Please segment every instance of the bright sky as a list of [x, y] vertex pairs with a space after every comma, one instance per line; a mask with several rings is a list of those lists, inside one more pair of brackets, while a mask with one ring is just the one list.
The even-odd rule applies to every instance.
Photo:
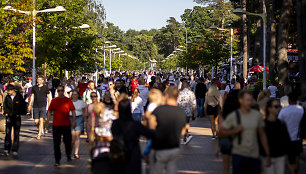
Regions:
[[160, 29], [168, 23], [166, 21], [171, 17], [175, 17], [178, 21], [182, 22], [180, 17], [184, 12], [184, 10], [188, 8], [190, 9], [197, 5], [193, 0], [102, 0], [102, 4], [103, 4], [106, 10], [106, 20], [113, 23], [121, 29], [125, 31], [129, 29], [141, 30], [144, 29], [150, 30], [151, 29]]

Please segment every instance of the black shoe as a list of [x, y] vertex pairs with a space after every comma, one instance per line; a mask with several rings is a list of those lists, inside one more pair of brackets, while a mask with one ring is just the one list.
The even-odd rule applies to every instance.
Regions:
[[67, 160], [67, 162], [71, 162], [72, 161], [71, 157], [68, 157]]
[[89, 139], [87, 137], [86, 139], [86, 143], [89, 143]]
[[57, 161], [54, 166], [57, 167], [61, 166], [60, 165], [59, 161], [58, 163]]

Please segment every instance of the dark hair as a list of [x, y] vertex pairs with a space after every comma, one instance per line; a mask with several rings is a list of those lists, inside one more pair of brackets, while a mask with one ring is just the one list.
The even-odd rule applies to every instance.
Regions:
[[253, 95], [252, 91], [248, 90], [241, 90], [238, 95], [239, 100], [241, 98], [242, 98], [247, 94], [251, 95], [252, 97]]
[[93, 83], [95, 82], [91, 80], [87, 82], [89, 83], [87, 84]]
[[132, 118], [131, 107], [130, 100], [128, 99], [124, 99], [120, 101], [119, 104], [118, 110], [119, 114], [119, 119], [124, 120], [131, 120]]
[[288, 98], [289, 96], [289, 101], [293, 102], [297, 102], [298, 98], [297, 94], [295, 92], [291, 92], [290, 94], [289, 92]]
[[105, 92], [103, 96], [102, 101], [105, 105], [109, 105], [113, 106], [114, 104], [113, 99], [112, 101], [111, 95], [109, 91], [105, 91]]
[[6, 90], [15, 90], [15, 86], [11, 84], [8, 84], [6, 88]]
[[266, 113], [266, 119], [269, 115], [269, 110], [267, 109], [272, 107], [272, 103], [276, 101], [280, 103], [280, 100], [278, 99], [274, 99], [276, 98], [272, 99], [274, 98], [270, 99], [269, 99], [266, 105], [265, 111]]

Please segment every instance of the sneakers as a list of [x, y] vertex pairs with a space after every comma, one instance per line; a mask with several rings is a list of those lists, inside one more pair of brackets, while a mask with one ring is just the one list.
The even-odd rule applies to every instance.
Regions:
[[45, 130], [45, 134], [48, 134], [48, 130]]
[[213, 135], [212, 140], [216, 140], [216, 137], [214, 136]]
[[13, 156], [16, 156], [14, 157], [18, 156], [18, 152], [13, 152]]
[[4, 156], [9, 156], [9, 154], [8, 150], [4, 150], [3, 153]]
[[68, 157], [67, 160], [67, 162], [71, 162], [72, 161], [71, 157]]
[[58, 163], [57, 161], [54, 165], [55, 167], [59, 167], [60, 165], [59, 161]]
[[181, 144], [183, 145], [187, 145], [191, 140], [193, 136], [189, 135], [186, 139], [185, 138]]

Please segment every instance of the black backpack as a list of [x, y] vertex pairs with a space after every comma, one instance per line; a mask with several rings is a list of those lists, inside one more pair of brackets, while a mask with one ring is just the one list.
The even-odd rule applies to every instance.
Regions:
[[110, 148], [109, 157], [112, 163], [117, 164], [121, 164], [125, 163], [128, 155], [128, 150], [125, 144], [124, 138], [127, 131], [128, 130], [129, 130], [132, 125], [132, 122], [129, 122], [127, 126], [121, 133], [117, 135], [113, 135], [113, 139], [110, 143]]
[[299, 133], [299, 137], [302, 139], [306, 139], [306, 108], [302, 108], [304, 109], [304, 113], [301, 122], [300, 120]]

